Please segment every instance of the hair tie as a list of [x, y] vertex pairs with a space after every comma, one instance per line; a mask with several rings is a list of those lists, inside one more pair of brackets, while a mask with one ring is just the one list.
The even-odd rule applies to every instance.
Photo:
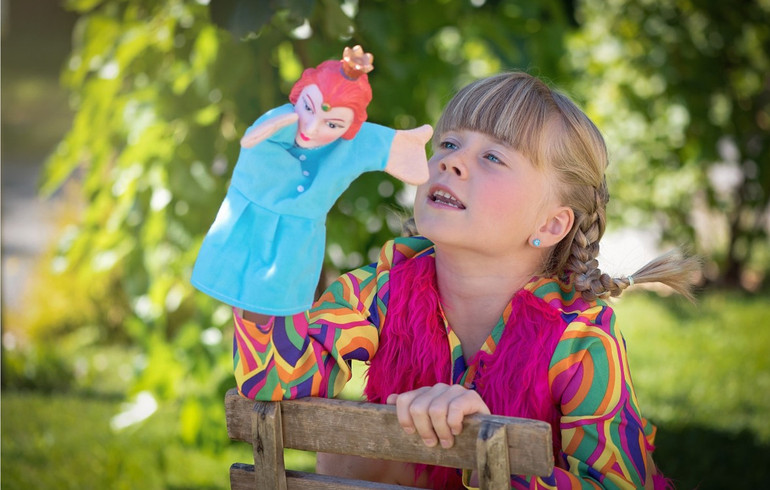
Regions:
[[629, 284], [628, 286], [630, 287], [634, 285], [634, 280], [633, 275], [632, 275], [627, 276], [627, 277]]

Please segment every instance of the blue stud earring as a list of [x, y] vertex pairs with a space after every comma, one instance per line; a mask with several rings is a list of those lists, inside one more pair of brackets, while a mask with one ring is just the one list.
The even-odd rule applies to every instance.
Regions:
[[533, 243], [534, 247], [539, 247], [541, 244], [541, 240], [539, 238], [535, 238], [532, 243]]

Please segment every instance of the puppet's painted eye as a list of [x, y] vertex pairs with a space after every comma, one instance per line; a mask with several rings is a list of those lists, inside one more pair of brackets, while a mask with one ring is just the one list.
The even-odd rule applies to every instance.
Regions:
[[335, 123], [331, 122], [328, 122], [327, 124], [329, 128], [334, 129], [336, 129], [338, 127]]

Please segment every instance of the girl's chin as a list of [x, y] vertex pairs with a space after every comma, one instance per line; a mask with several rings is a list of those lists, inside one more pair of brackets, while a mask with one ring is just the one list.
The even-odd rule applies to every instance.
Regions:
[[419, 234], [429, 239], [434, 243], [452, 239], [451, 236], [455, 227], [441, 220], [433, 219], [432, 218], [418, 219], [415, 216], [415, 226]]

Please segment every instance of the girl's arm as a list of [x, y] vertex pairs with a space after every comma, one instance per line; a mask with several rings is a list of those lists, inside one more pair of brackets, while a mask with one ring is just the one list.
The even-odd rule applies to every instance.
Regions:
[[561, 339], [552, 360], [549, 376], [553, 399], [559, 402], [562, 415], [560, 422], [562, 451], [556, 457], [557, 466], [549, 478], [512, 477], [512, 486], [516, 488], [617, 488], [624, 489], [653, 488], [653, 479], [663, 481], [663, 477], [658, 475], [651, 457], [653, 433], [652, 428], [640, 415], [629, 371], [624, 341], [620, 332], [614, 330], [614, 315], [608, 307], [596, 306], [606, 311], [596, 317], [606, 319], [607, 325], [598, 325], [576, 321], [569, 325]]
[[309, 311], [286, 317], [271, 317], [263, 325], [246, 320], [236, 311], [235, 319], [234, 359], [236, 381], [241, 393], [250, 398], [265, 400], [276, 400], [309, 396], [337, 396], [351, 376], [350, 360], [369, 360], [379, 346], [379, 328], [386, 320], [390, 270], [396, 264], [428, 249], [433, 245], [422, 237], [396, 239], [388, 242], [382, 248], [377, 263], [363, 267], [343, 275], [328, 288]]
[[375, 298], [377, 292], [375, 267], [370, 265], [344, 275], [332, 284], [309, 311], [285, 317], [268, 317], [266, 322], [252, 322], [235, 310], [234, 355], [235, 375], [238, 388], [243, 395], [253, 399], [274, 400], [312, 396], [334, 397], [339, 393], [351, 376], [350, 360], [366, 361], [373, 355], [378, 345], [379, 313], [371, 314], [369, 309], [378, 307]]

